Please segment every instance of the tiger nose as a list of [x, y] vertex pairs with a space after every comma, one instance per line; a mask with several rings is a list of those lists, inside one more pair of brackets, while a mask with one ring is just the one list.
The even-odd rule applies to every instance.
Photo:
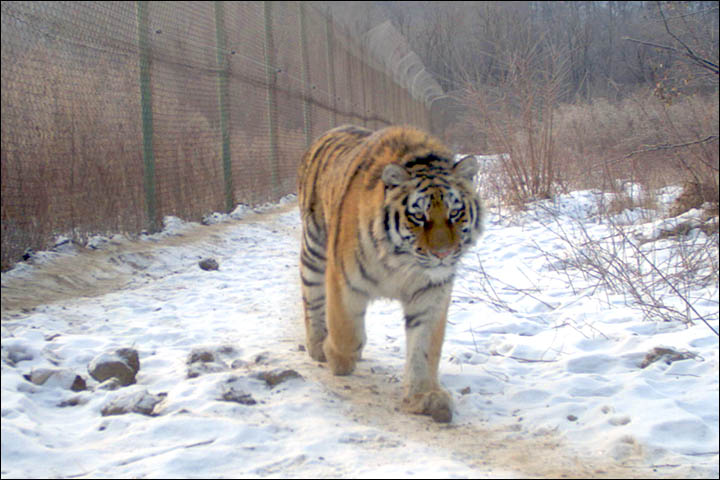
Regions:
[[450, 255], [453, 251], [453, 249], [449, 248], [443, 248], [445, 249], [432, 250], [433, 255], [434, 255], [439, 258], [444, 258]]

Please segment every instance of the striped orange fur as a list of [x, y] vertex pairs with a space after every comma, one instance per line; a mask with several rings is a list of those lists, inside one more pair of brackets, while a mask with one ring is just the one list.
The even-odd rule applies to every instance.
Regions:
[[482, 231], [483, 208], [473, 186], [473, 178], [478, 169], [477, 163], [471, 156], [453, 164], [453, 155], [440, 141], [419, 130], [409, 127], [389, 127], [375, 132], [359, 127], [347, 125], [330, 130], [315, 141], [304, 155], [299, 170], [298, 195], [303, 228], [300, 265], [306, 332], [307, 350], [313, 359], [327, 362], [335, 375], [346, 375], [353, 371], [366, 341], [364, 322], [365, 309], [371, 300], [381, 297], [400, 300], [404, 309], [407, 344], [404, 409], [410, 412], [432, 415], [436, 421], [450, 421], [452, 414], [452, 398], [438, 383], [438, 369], [453, 281], [458, 260], [476, 241]]

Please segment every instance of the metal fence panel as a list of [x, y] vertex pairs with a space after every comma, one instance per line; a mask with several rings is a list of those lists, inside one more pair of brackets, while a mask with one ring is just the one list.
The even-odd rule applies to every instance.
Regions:
[[[382, 37], [395, 34], [386, 26], [365, 38], [354, 38], [323, 9], [300, 2], [6, 2], [2, 2], [2, 269], [19, 260], [26, 248], [46, 248], [58, 234], [69, 235], [82, 242], [88, 235], [100, 233], [153, 231], [161, 228], [163, 216], [172, 215], [193, 221], [212, 211], [227, 211], [239, 203], [253, 204], [275, 200], [296, 190], [296, 166], [309, 142], [333, 126], [348, 122], [375, 128], [407, 122], [428, 128], [429, 111], [428, 86], [418, 95], [418, 65], [402, 63], [402, 70], [411, 74], [399, 75], [377, 45]], [[398, 55], [395, 47], [385, 55]]]

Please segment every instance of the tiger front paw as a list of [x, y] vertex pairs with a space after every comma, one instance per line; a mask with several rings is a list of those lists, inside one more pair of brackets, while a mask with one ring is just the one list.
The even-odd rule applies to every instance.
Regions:
[[354, 370], [358, 357], [356, 354], [347, 355], [343, 354], [335, 349], [330, 342], [326, 339], [323, 346], [323, 350], [331, 370], [334, 375], [349, 375]]
[[433, 420], [439, 423], [449, 423], [452, 419], [453, 402], [449, 393], [442, 389], [438, 389], [427, 392], [410, 395], [406, 396], [403, 400], [403, 408], [406, 412], [431, 416]]
[[307, 350], [311, 358], [316, 361], [321, 362], [325, 362], [326, 358], [325, 354], [323, 350], [323, 342], [322, 340], [318, 342], [313, 342], [307, 341]]

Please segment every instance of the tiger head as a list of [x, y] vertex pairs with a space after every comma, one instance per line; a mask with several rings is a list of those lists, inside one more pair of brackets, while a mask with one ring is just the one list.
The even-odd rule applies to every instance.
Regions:
[[385, 185], [384, 228], [396, 254], [412, 256], [417, 264], [427, 270], [445, 271], [448, 275], [464, 252], [473, 245], [481, 233], [483, 212], [479, 198], [473, 187], [473, 178], [478, 170], [477, 161], [471, 156], [466, 157], [454, 165], [448, 159], [433, 155], [422, 158], [416, 158], [402, 164], [393, 163], [384, 167], [381, 178]]

